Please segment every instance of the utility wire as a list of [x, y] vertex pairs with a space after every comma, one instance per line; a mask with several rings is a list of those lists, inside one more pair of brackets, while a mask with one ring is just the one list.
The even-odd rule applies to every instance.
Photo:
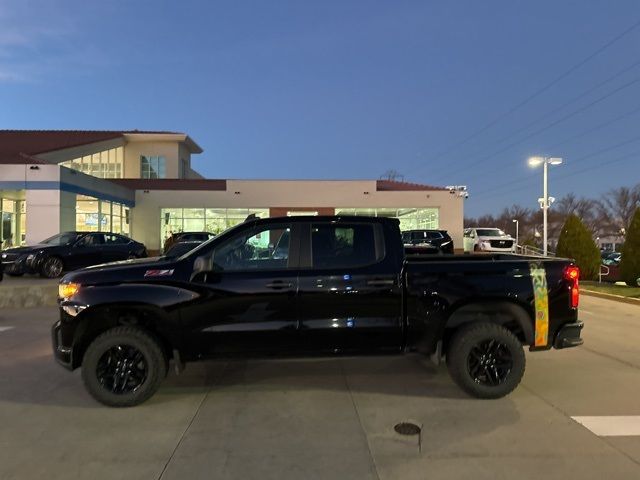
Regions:
[[[616, 163], [635, 157], [640, 157], [640, 151], [636, 151], [629, 154], [624, 155], [608, 161], [602, 162], [590, 167], [566, 174], [555, 176], [553, 178], [557, 180], [570, 177], [574, 178], [575, 177], [596, 169]], [[522, 190], [522, 186], [506, 190], [505, 190], [489, 195], [484, 195], [482, 199], [492, 198], [499, 195]], [[527, 179], [532, 179], [538, 175], [530, 175]]]
[[[603, 123], [595, 127], [589, 129], [562, 141], [549, 146], [544, 151], [548, 151], [553, 149], [560, 145], [563, 145], [572, 141], [599, 130], [639, 112], [640, 112], [640, 106], [628, 112], [627, 112], [613, 119]], [[480, 177], [486, 176], [488, 174], [495, 173], [501, 171], [504, 166], [489, 170], [483, 170], [474, 175], [474, 180]]]
[[[640, 141], [640, 135], [627, 140], [611, 145], [590, 154], [574, 159], [572, 164], [567, 168], [572, 168], [572, 165], [576, 165], [580, 162], [589, 159], [635, 142]], [[492, 195], [493, 193], [497, 194], [510, 192], [513, 189], [505, 190], [501, 190], [497, 192], [502, 186], [510, 186], [516, 183], [522, 183], [538, 175], [533, 173], [525, 176], [519, 177], [506, 183], [498, 185], [489, 189], [483, 190], [473, 195], [474, 198], [482, 198], [487, 193]], [[554, 177], [555, 178], [564, 178], [562, 177]], [[520, 187], [516, 187], [517, 190]]]
[[623, 90], [632, 86], [640, 82], [640, 77], [638, 77], [622, 85], [605, 95], [598, 98], [578, 109], [573, 111], [549, 124], [502, 148], [488, 155], [484, 156], [468, 165], [458, 169], [448, 172], [448, 175], [453, 175], [459, 173], [472, 167], [480, 164], [487, 160], [516, 146], [529, 139], [534, 137], [575, 116], [583, 112], [597, 104], [607, 99]]
[[432, 161], [438, 160], [452, 151], [480, 135], [534, 99], [541, 95], [555, 85], [563, 80], [584, 65], [619, 41], [634, 30], [640, 26], [640, 19], [622, 32], [614, 37], [585, 58], [574, 65], [553, 80], [537, 90], [496, 118], [472, 134], [448, 147], [443, 151], [430, 160]]
[[[527, 130], [538, 123], [548, 118], [572, 104], [592, 93], [604, 85], [611, 82], [640, 65], [640, 60], [638, 60], [633, 63], [584, 91], [579, 95], [551, 110], [522, 127], [517, 129], [494, 143], [499, 145], [511, 139], [518, 134]], [[434, 178], [441, 178], [443, 175], [439, 175]]]

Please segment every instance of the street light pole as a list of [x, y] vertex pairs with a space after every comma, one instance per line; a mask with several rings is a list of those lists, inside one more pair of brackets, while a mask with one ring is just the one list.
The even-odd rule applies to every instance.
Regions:
[[558, 165], [562, 164], [563, 160], [562, 158], [552, 157], [532, 157], [527, 161], [531, 167], [535, 167], [541, 164], [543, 165], [543, 197], [541, 202], [541, 206], [543, 210], [543, 255], [546, 257], [548, 253], [548, 248], [547, 244], [548, 240], [548, 209], [549, 205], [548, 184], [548, 165]]
[[548, 253], [548, 187], [548, 162], [546, 158], [543, 165], [543, 255], [546, 257]]

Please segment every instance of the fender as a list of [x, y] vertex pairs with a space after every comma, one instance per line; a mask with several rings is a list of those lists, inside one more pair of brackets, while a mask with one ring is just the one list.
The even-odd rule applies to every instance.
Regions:
[[84, 352], [89, 343], [98, 335], [109, 328], [119, 325], [138, 324], [159, 336], [165, 345], [168, 355], [174, 349], [180, 350], [182, 346], [182, 332], [179, 313], [176, 307], [187, 302], [197, 299], [200, 295], [196, 292], [172, 285], [131, 283], [127, 284], [82, 287], [71, 299], [60, 301], [60, 306], [64, 313], [61, 318], [62, 324], [75, 323], [73, 336], [72, 369], [80, 366]]

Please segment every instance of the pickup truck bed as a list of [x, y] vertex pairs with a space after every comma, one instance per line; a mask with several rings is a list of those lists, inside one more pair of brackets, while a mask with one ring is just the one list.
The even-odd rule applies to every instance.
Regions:
[[70, 370], [81, 366], [85, 385], [94, 398], [110, 406], [136, 405], [150, 397], [159, 386], [171, 358], [179, 371], [185, 363], [220, 356], [300, 355], [422, 352], [438, 362], [446, 358], [453, 379], [470, 394], [488, 399], [506, 395], [517, 386], [524, 372], [524, 345], [532, 351], [581, 345], [578, 317], [578, 269], [568, 260], [506, 255], [405, 255], [397, 219], [358, 217], [297, 217], [252, 220], [233, 228], [177, 259], [154, 258], [102, 265], [67, 274], [60, 284], [60, 319], [52, 329], [55, 358]]

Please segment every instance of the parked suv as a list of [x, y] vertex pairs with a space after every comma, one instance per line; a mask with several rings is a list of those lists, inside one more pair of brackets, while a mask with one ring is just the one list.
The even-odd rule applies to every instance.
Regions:
[[402, 232], [402, 238], [405, 248], [405, 252], [409, 254], [420, 253], [454, 253], [454, 248], [453, 241], [446, 230], [411, 230]]
[[513, 238], [498, 228], [488, 228], [479, 227], [475, 228], [468, 228], [464, 230], [464, 252], [490, 252], [515, 253], [515, 242]]

